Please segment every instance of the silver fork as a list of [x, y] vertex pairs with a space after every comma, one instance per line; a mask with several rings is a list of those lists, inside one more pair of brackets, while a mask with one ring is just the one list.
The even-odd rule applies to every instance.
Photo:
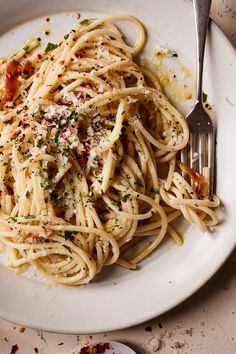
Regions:
[[185, 164], [198, 171], [209, 180], [209, 196], [212, 197], [215, 187], [215, 182], [214, 178], [215, 172], [215, 129], [211, 119], [203, 107], [202, 90], [202, 84], [203, 68], [205, 45], [208, 23], [211, 4], [212, 0], [193, 0], [196, 32], [197, 50], [197, 65], [196, 69], [197, 85], [197, 89], [195, 105], [193, 109], [186, 118], [188, 123], [190, 134], [190, 138], [189, 143], [181, 154], [181, 159]]

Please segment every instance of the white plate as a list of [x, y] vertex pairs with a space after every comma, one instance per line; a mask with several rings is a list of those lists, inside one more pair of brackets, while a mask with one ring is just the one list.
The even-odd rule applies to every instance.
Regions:
[[[218, 170], [217, 181], [217, 192], [225, 208], [225, 222], [218, 226], [214, 234], [202, 235], [195, 227], [187, 228], [184, 246], [180, 249], [167, 242], [144, 262], [138, 271], [126, 271], [116, 267], [108, 268], [100, 274], [95, 282], [83, 287], [49, 287], [40, 281], [18, 276], [11, 270], [0, 266], [0, 317], [27, 326], [56, 332], [75, 333], [89, 333], [113, 330], [130, 326], [157, 316], [173, 307], [188, 297], [208, 280], [222, 264], [235, 246], [236, 234], [235, 178], [236, 172], [235, 158], [236, 144], [235, 134], [236, 130], [236, 63], [235, 52], [226, 39], [215, 25], [211, 24], [211, 29], [207, 44], [204, 86], [209, 96], [209, 100], [214, 104], [218, 126], [217, 163]], [[148, 32], [150, 45], [165, 40], [170, 48], [175, 49], [187, 67], [194, 69], [195, 63], [195, 48], [194, 25], [191, 2], [182, 0], [177, 1], [169, 0], [99, 0], [43, 0], [39, 1], [29, 0], [0, 0], [0, 51], [1, 55], [12, 51], [28, 37], [33, 35], [40, 36], [45, 24], [45, 17], [50, 14], [62, 13], [51, 17], [53, 39], [65, 33], [73, 26], [75, 19], [68, 11], [80, 11], [84, 17], [93, 17], [116, 13], [127, 13], [135, 15], [145, 24]], [[230, 104], [228, 100], [232, 101], [234, 105]]]

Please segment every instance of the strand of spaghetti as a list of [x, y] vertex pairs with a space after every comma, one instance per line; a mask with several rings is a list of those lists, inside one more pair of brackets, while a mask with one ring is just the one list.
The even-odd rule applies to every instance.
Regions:
[[[145, 42], [145, 31], [143, 25], [133, 17], [125, 15], [115, 15], [103, 19], [89, 20], [79, 24], [57, 44], [49, 44], [45, 50], [38, 53], [31, 50], [38, 44], [32, 40], [28, 41], [29, 49], [23, 54], [22, 48], [16, 54], [15, 61], [10, 58], [1, 61], [0, 68], [0, 212], [0, 241], [9, 251], [9, 265], [19, 271], [24, 267], [32, 264], [53, 282], [71, 285], [88, 283], [106, 266], [116, 263], [126, 268], [135, 269], [137, 263], [154, 251], [167, 235], [178, 245], [182, 245], [182, 238], [170, 224], [181, 215], [204, 231], [219, 221], [214, 209], [220, 204], [218, 199], [199, 198], [193, 188], [176, 170], [176, 155], [189, 141], [189, 132], [185, 119], [168, 101], [154, 75], [134, 62], [133, 57], [139, 53]], [[122, 33], [113, 22], [122, 20], [128, 22], [136, 28], [137, 37], [134, 45], [127, 44]], [[15, 92], [7, 92], [10, 67], [15, 70]], [[9, 95], [13, 102], [4, 102]], [[21, 73], [21, 68], [31, 68]], [[136, 243], [140, 252], [135, 253]]]

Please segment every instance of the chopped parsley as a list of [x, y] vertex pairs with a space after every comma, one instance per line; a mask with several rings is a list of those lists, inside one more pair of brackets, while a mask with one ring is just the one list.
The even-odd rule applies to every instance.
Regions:
[[59, 139], [59, 138], [61, 131], [60, 129], [57, 129], [55, 136], [54, 140], [53, 138], [54, 143], [58, 143]]
[[113, 200], [112, 199], [111, 203], [113, 206], [117, 206], [117, 202]]
[[17, 222], [17, 217], [9, 217], [8, 220], [13, 222]]
[[47, 239], [43, 237], [38, 237], [38, 239], [40, 243], [44, 243], [47, 242]]
[[48, 179], [46, 178], [44, 178], [40, 184], [42, 188], [47, 189], [47, 188], [49, 185]]
[[64, 40], [65, 38], [67, 40], [69, 36], [69, 34], [67, 34], [64, 36]]
[[118, 196], [119, 200], [124, 201], [122, 202], [127, 202], [127, 201], [129, 197], [129, 195], [128, 194], [124, 195], [120, 194]]
[[40, 176], [41, 170], [40, 172], [40, 167], [37, 167], [36, 171], [35, 172], [35, 176]]
[[109, 36], [111, 40], [116, 40], [116, 38], [112, 36]]
[[98, 179], [100, 178], [97, 179], [97, 180], [99, 184], [102, 184], [103, 178]]
[[78, 24], [82, 25], [86, 25], [90, 22], [89, 21], [88, 19], [85, 19], [83, 20]]
[[44, 141], [40, 140], [39, 142], [38, 140], [37, 146], [40, 150], [45, 144]]
[[70, 120], [74, 120], [72, 119], [77, 120], [78, 115], [77, 112], [73, 111], [68, 118]]
[[202, 98], [204, 104], [207, 100], [208, 96], [205, 92], [204, 92], [202, 92]]
[[25, 194], [26, 198], [29, 199], [30, 195], [29, 191], [28, 190]]
[[30, 48], [31, 47], [27, 44], [22, 48], [25, 50], [29, 50]]
[[32, 219], [36, 217], [35, 215], [31, 215], [29, 214], [23, 217], [26, 219]]
[[144, 187], [144, 182], [140, 179], [138, 178], [136, 181], [136, 182], [140, 187]]
[[54, 44], [50, 42], [49, 42], [46, 47], [45, 51], [46, 53], [52, 50], [57, 48], [58, 46], [58, 44]]
[[29, 51], [30, 46], [29, 45], [25, 45], [23, 48], [23, 50], [27, 51], [28, 49]]
[[64, 234], [65, 241], [66, 240], [70, 237], [76, 234], [76, 232], [74, 231], [65, 231]]
[[86, 113], [80, 113], [80, 115], [83, 119], [87, 119], [88, 118], [88, 114]]
[[158, 189], [153, 187], [150, 189], [150, 191], [151, 193], [158, 194]]

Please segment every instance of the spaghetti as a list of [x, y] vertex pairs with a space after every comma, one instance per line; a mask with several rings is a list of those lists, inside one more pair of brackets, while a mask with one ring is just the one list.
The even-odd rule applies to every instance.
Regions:
[[[104, 19], [83, 21], [57, 44], [49, 43], [44, 51], [37, 54], [34, 50], [38, 44], [37, 40], [31, 39], [14, 55], [3, 60], [0, 69], [1, 79], [0, 98], [0, 182], [1, 198], [0, 221], [0, 239], [8, 251], [9, 265], [16, 269], [33, 264], [48, 277], [58, 283], [74, 285], [89, 283], [103, 267], [115, 263], [130, 269], [156, 249], [167, 234], [180, 246], [183, 240], [170, 223], [182, 215], [191, 223], [195, 223], [202, 231], [218, 222], [217, 214], [212, 210], [220, 204], [216, 197], [212, 200], [200, 195], [180, 174], [176, 165], [177, 154], [188, 142], [189, 134], [185, 119], [170, 103], [163, 93], [154, 75], [136, 64], [133, 60], [145, 44], [145, 30], [138, 20], [130, 16], [112, 16]], [[137, 28], [137, 41], [133, 47], [126, 44], [114, 23], [117, 19], [131, 22]], [[137, 243], [141, 244], [139, 251], [134, 251]]]

